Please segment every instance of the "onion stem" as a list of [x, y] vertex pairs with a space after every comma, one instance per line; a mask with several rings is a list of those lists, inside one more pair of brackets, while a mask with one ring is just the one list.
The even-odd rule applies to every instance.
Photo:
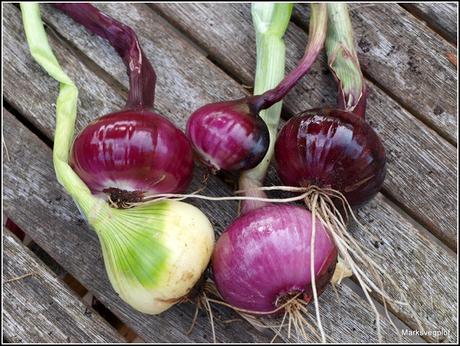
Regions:
[[72, 197], [86, 216], [90, 215], [92, 210], [100, 210], [101, 200], [93, 196], [87, 186], [73, 170], [68, 163], [68, 159], [74, 131], [77, 108], [78, 90], [73, 82], [62, 69], [51, 48], [41, 18], [39, 4], [35, 3], [20, 3], [25, 32], [30, 51], [35, 60], [55, 79], [60, 82], [60, 91], [56, 103], [56, 125], [53, 150], [53, 161], [57, 178], [60, 183]]
[[[293, 6], [293, 4], [287, 3], [252, 3], [252, 17], [256, 35], [257, 59], [254, 90], [254, 94], [258, 95], [276, 86], [284, 78], [285, 60], [285, 46], [283, 37], [288, 26]], [[282, 105], [281, 101], [269, 108], [260, 112], [259, 114], [266, 124], [268, 128], [270, 138], [269, 147], [262, 161], [255, 167], [242, 173], [239, 182], [240, 189], [245, 190], [250, 190], [255, 187], [260, 187], [264, 178], [274, 152], [274, 146]], [[242, 205], [242, 212], [259, 207], [266, 203], [253, 200], [247, 200]], [[259, 190], [255, 190], [245, 193], [249, 196], [260, 197], [265, 197], [265, 193]]]
[[102, 38], [107, 39], [120, 56], [126, 66], [130, 84], [128, 98], [126, 108], [132, 109], [139, 108], [153, 108], [156, 79], [156, 75], [152, 66], [144, 54], [140, 46], [137, 36], [133, 30], [129, 27], [104, 14], [91, 4], [81, 3], [77, 4], [65, 3], [54, 4], [54, 6], [82, 25], [91, 32], [96, 34]]
[[[242, 173], [239, 183], [240, 189], [248, 191], [245, 195], [264, 198], [265, 194], [257, 188], [261, 187], [274, 152], [274, 147], [280, 116], [282, 104], [281, 100], [309, 70], [316, 59], [325, 42], [327, 21], [327, 9], [326, 4], [311, 4], [311, 14], [309, 30], [309, 41], [304, 55], [296, 67], [283, 79], [285, 59], [285, 46], [282, 38], [288, 26], [293, 4], [271, 3], [252, 4], [252, 15], [256, 33], [257, 53], [257, 62], [254, 95], [249, 102], [254, 111], [260, 115], [268, 127], [270, 138], [269, 147], [265, 156], [258, 166]], [[263, 202], [252, 200], [242, 203], [241, 213], [266, 205]]]
[[283, 81], [274, 88], [265, 92], [261, 95], [253, 96], [251, 104], [256, 113], [262, 109], [266, 109], [281, 100], [297, 83], [310, 69], [323, 47], [326, 36], [327, 28], [327, 8], [326, 4], [322, 3], [320, 4], [311, 4], [311, 10], [309, 30], [309, 41], [304, 55], [295, 69], [290, 72], [283, 80]]
[[348, 7], [346, 3], [328, 3], [328, 29], [326, 41], [326, 48], [328, 59], [328, 65], [334, 76], [338, 85], [338, 93], [337, 104], [338, 108], [355, 113], [357, 115], [364, 117], [366, 105], [367, 90], [360, 66], [355, 46], [351, 21], [348, 11]]

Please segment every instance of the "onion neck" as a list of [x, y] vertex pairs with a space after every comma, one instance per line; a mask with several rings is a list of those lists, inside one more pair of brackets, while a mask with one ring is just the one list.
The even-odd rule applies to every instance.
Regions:
[[[285, 60], [285, 45], [283, 40], [283, 36], [288, 26], [293, 6], [293, 4], [274, 4], [254, 3], [252, 6], [252, 16], [256, 34], [257, 60], [255, 79], [254, 93], [259, 94], [276, 86], [284, 78]], [[256, 189], [262, 186], [265, 175], [273, 155], [275, 141], [282, 105], [282, 101], [267, 109], [260, 112], [259, 115], [264, 121], [268, 127], [270, 139], [269, 147], [262, 161], [254, 168], [243, 172], [240, 177], [239, 184], [240, 190], [245, 190], [245, 196], [266, 198], [265, 192]], [[241, 213], [264, 206], [267, 202], [254, 201], [248, 200], [241, 203]]]
[[92, 5], [84, 3], [61, 3], [53, 5], [91, 32], [109, 41], [110, 43], [120, 56], [125, 64], [129, 78], [129, 93], [127, 102], [125, 107], [128, 109], [134, 109], [153, 108], [156, 79], [156, 75], [152, 66], [141, 49], [138, 39], [134, 31], [129, 27], [102, 13], [98, 9]]
[[41, 19], [39, 5], [36, 3], [20, 3], [26, 37], [31, 54], [38, 63], [55, 79], [60, 82], [60, 91], [56, 103], [56, 125], [53, 150], [53, 162], [57, 178], [59, 182], [73, 198], [80, 208], [81, 212], [87, 216], [98, 206], [100, 206], [103, 201], [93, 196], [86, 185], [73, 170], [68, 163], [68, 159], [74, 131], [77, 108], [78, 90], [74, 83], [65, 73], [60, 66], [49, 45], [46, 33]]
[[[282, 104], [281, 101], [285, 96], [310, 69], [323, 47], [326, 35], [327, 17], [327, 9], [326, 4], [311, 4], [311, 13], [309, 31], [309, 42], [304, 55], [297, 67], [283, 79], [285, 60], [285, 46], [282, 38], [287, 28], [292, 10], [292, 4], [268, 4], [253, 4], [252, 10], [253, 20], [256, 32], [257, 52], [257, 62], [254, 93], [256, 96], [249, 98], [248, 103], [255, 114], [259, 114], [268, 127], [270, 136], [270, 144], [265, 156], [258, 166], [242, 173], [239, 183], [240, 189], [247, 191], [244, 195], [255, 197], [266, 197], [264, 192], [257, 189], [261, 187], [273, 155]], [[264, 206], [266, 203], [255, 201], [243, 201], [241, 208], [241, 213], [245, 213], [250, 210]]]
[[316, 60], [324, 44], [327, 28], [327, 5], [322, 3], [320, 4], [311, 4], [311, 12], [309, 30], [309, 42], [304, 55], [295, 69], [290, 72], [276, 87], [270, 90], [266, 91], [261, 95], [253, 96], [249, 102], [254, 110], [259, 111], [270, 107], [284, 98], [288, 92], [292, 89], [303, 76], [308, 73], [312, 65]]
[[346, 3], [328, 3], [328, 29], [326, 41], [326, 48], [328, 59], [328, 64], [338, 85], [337, 108], [352, 112], [359, 116], [364, 117], [365, 113], [367, 94], [367, 90], [360, 66], [355, 46], [351, 22], [348, 11], [348, 7]]

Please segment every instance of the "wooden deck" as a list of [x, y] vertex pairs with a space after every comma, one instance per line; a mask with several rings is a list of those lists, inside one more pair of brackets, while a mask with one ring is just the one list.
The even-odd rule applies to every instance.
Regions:
[[[362, 230], [355, 229], [353, 234], [382, 257], [375, 259], [401, 284], [426, 331], [448, 330], [448, 336], [401, 336], [404, 342], [457, 342], [457, 296], [457, 106], [457, 4], [355, 4], [350, 7], [357, 39], [359, 56], [370, 90], [367, 116], [370, 123], [382, 137], [388, 156], [388, 173], [383, 189], [373, 201], [358, 211], [358, 217], [380, 241], [371, 241]], [[17, 224], [35, 246], [33, 253], [4, 227], [3, 236], [3, 259], [4, 339], [10, 342], [204, 342], [212, 342], [208, 318], [202, 313], [192, 333], [187, 334], [194, 312], [192, 304], [181, 304], [158, 316], [149, 316], [136, 312], [118, 298], [107, 279], [96, 234], [89, 229], [73, 202], [56, 181], [52, 161], [52, 145], [54, 130], [54, 105], [59, 86], [31, 58], [25, 40], [18, 6], [6, 3], [3, 7], [4, 61], [3, 158], [3, 217]], [[203, 104], [240, 97], [251, 92], [255, 67], [255, 43], [249, 4], [109, 4], [97, 5], [106, 13], [134, 28], [157, 73], [156, 109], [183, 129], [190, 113]], [[108, 43], [87, 33], [84, 29], [47, 5], [42, 5], [42, 15], [47, 27], [51, 45], [63, 67], [76, 83], [80, 91], [77, 132], [90, 121], [124, 105], [128, 83], [123, 65]], [[339, 288], [340, 301], [330, 288], [319, 298], [325, 331], [332, 340], [340, 342], [376, 342], [374, 316], [353, 279], [347, 279]], [[335, 103], [336, 90], [323, 55], [308, 75], [284, 101], [283, 120], [304, 109]], [[257, 328], [243, 320], [225, 323], [239, 316], [225, 308], [216, 307], [216, 335], [219, 342], [269, 342], [275, 333], [271, 328]], [[307, 40], [308, 4], [297, 4], [286, 37], [288, 70], [292, 69], [303, 54]], [[207, 214], [219, 235], [237, 214], [237, 203], [191, 201]], [[107, 315], [101, 314], [63, 277], [72, 277], [131, 332], [127, 338]], [[211, 195], [230, 195], [234, 187], [220, 176], [209, 176], [205, 193]], [[390, 311], [400, 331], [419, 328], [406, 307]], [[383, 321], [383, 341], [394, 342], [398, 337], [388, 321]], [[197, 166], [190, 192], [202, 187], [204, 170]], [[280, 184], [272, 169], [267, 178], [266, 185]], [[280, 342], [293, 342], [283, 333]], [[376, 304], [381, 307], [379, 297], [375, 295]]]

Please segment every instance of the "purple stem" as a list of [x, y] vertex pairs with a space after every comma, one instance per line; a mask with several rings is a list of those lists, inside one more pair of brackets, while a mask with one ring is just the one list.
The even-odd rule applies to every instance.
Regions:
[[306, 75], [317, 58], [320, 52], [323, 47], [326, 36], [327, 28], [327, 9], [326, 4], [312, 4], [312, 10], [310, 19], [309, 34], [309, 42], [304, 55], [295, 69], [290, 72], [278, 85], [278, 86], [260, 95], [251, 96], [248, 101], [252, 109], [256, 114], [261, 110], [269, 108], [274, 104], [282, 100], [287, 93], [293, 88], [302, 77]]
[[127, 72], [129, 77], [129, 93], [126, 108], [132, 109], [141, 108], [153, 108], [156, 79], [156, 75], [152, 66], [141, 49], [138, 39], [133, 29], [100, 12], [96, 7], [86, 3], [56, 3], [52, 5], [60, 10], [93, 33], [105, 39], [107, 39], [120, 56], [127, 68]]

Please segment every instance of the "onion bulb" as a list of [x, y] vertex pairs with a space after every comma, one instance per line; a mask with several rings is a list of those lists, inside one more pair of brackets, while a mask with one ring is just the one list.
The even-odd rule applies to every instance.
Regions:
[[153, 112], [146, 110], [125, 110], [104, 116], [94, 121], [87, 126], [76, 136], [71, 149], [70, 163], [72, 167], [91, 190], [95, 194], [103, 195], [108, 194], [113, 201], [135, 202], [141, 200], [144, 195], [150, 194], [182, 192], [187, 188], [192, 178], [193, 166], [192, 150], [189, 143], [184, 134], [168, 120]]
[[[236, 308], [249, 310], [256, 314], [265, 314], [275, 310], [295, 295], [300, 294], [300, 299], [309, 302], [312, 298], [311, 267], [311, 254], [312, 220], [311, 213], [302, 207], [282, 205], [271, 205], [251, 210], [234, 221], [218, 239], [212, 259], [212, 265], [214, 278], [217, 288], [224, 299]], [[337, 252], [334, 242], [321, 223], [317, 222], [316, 226], [314, 260], [316, 287], [318, 295], [323, 291], [333, 275], [337, 256]]]
[[103, 200], [89, 214], [89, 219], [99, 238], [102, 248], [104, 261], [111, 284], [122, 299], [138, 311], [150, 314], [158, 314], [184, 299], [201, 277], [209, 262], [214, 246], [214, 232], [211, 224], [205, 215], [197, 208], [189, 204], [177, 201], [166, 200], [142, 205], [131, 209], [121, 209], [111, 208]]
[[275, 156], [277, 164], [277, 171], [284, 184], [291, 186], [301, 186], [305, 187], [314, 186], [321, 188], [331, 189], [341, 192], [351, 206], [359, 206], [371, 199], [381, 189], [385, 176], [386, 168], [385, 150], [376, 132], [360, 117], [353, 113], [341, 110], [325, 108], [306, 111], [290, 119], [284, 126], [278, 136], [275, 147]]
[[268, 148], [269, 142], [269, 133], [266, 125], [257, 113], [252, 112], [248, 99], [236, 100], [238, 101], [223, 102], [205, 105], [191, 115], [187, 123], [186, 133], [201, 161], [215, 172], [220, 170], [231, 171], [247, 170], [256, 166], [263, 158]]
[[[201, 161], [216, 171], [221, 169], [227, 171], [242, 171], [251, 169], [258, 165], [269, 150], [270, 142], [270, 132], [265, 121], [261, 118], [260, 113], [279, 102], [309, 70], [323, 46], [326, 33], [327, 14], [324, 5], [313, 5], [310, 26], [310, 40], [305, 54], [297, 68], [290, 72], [286, 78], [274, 88], [257, 95], [226, 102], [221, 102], [205, 105], [194, 112], [188, 120], [186, 133], [192, 144], [194, 150]], [[272, 35], [277, 36], [285, 31], [289, 22], [285, 19], [290, 17], [292, 8], [286, 11], [272, 11], [263, 13], [263, 9], [254, 13], [262, 14], [254, 18], [256, 29], [259, 33], [259, 42], [264, 42], [262, 36]], [[267, 59], [263, 62], [258, 62], [258, 71], [265, 70], [273, 65], [275, 76], [278, 77], [279, 73], [276, 59], [279, 59], [284, 66], [284, 42], [277, 41], [275, 50], [279, 50], [273, 60]], [[269, 18], [276, 31], [271, 30], [263, 26], [265, 18]], [[271, 47], [263, 46], [261, 50], [269, 49]], [[283, 50], [278, 49], [281, 44]], [[282, 50], [283, 56], [279, 55]], [[264, 34], [260, 35], [263, 30]]]

